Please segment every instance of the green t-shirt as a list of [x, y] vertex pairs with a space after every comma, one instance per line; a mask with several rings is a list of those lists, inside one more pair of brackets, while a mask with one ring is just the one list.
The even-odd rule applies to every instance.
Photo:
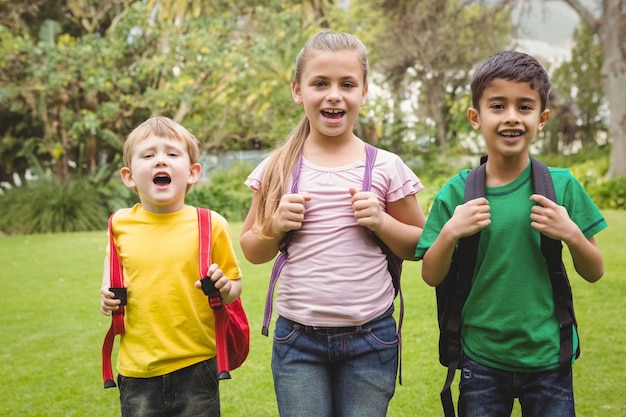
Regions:
[[[515, 180], [507, 185], [486, 188], [486, 197], [490, 203], [491, 224], [482, 230], [471, 291], [462, 312], [461, 344], [464, 351], [471, 359], [494, 368], [520, 372], [534, 372], [558, 368], [560, 339], [558, 322], [556, 317], [551, 285], [546, 263], [540, 251], [540, 233], [530, 226], [530, 214], [533, 203], [529, 198], [533, 191], [529, 163], [524, 172]], [[605, 219], [584, 189], [567, 169], [550, 168], [558, 204], [566, 208], [570, 217], [588, 238], [607, 227]], [[465, 183], [469, 170], [464, 170], [447, 182], [437, 195], [416, 250], [416, 256], [421, 258], [437, 237], [442, 227], [451, 217], [456, 206], [464, 203]], [[578, 343], [576, 334], [574, 340], [574, 350]]]

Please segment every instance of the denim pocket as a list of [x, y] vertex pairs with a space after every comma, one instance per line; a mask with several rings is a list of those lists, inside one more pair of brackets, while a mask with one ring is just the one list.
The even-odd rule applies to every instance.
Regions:
[[290, 321], [280, 317], [277, 320], [274, 333], [274, 341], [278, 343], [289, 343], [293, 339], [297, 337], [299, 331]]
[[399, 339], [396, 330], [394, 317], [390, 316], [374, 322], [369, 326], [364, 329], [365, 337], [372, 349], [378, 351], [380, 359], [383, 363], [394, 360], [398, 357], [398, 351]]
[[375, 345], [385, 348], [398, 345], [399, 341], [396, 330], [395, 322], [394, 318], [390, 316], [373, 323], [364, 329], [364, 331]]
[[219, 381], [217, 377], [218, 373], [216, 363], [216, 359], [212, 357], [212, 359], [201, 362], [193, 366], [193, 379], [197, 380], [208, 392], [214, 394], [214, 398], [210, 399], [214, 401], [218, 400], [218, 392]]
[[301, 334], [301, 331], [295, 327], [291, 321], [279, 316], [276, 322], [273, 340], [274, 340], [273, 351], [281, 357], [284, 358], [287, 353]]

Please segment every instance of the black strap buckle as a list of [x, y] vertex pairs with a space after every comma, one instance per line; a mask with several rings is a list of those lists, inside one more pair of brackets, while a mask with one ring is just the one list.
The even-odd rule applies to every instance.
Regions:
[[221, 296], [218, 289], [215, 286], [214, 282], [208, 276], [201, 279], [202, 289], [205, 295], [207, 295], [209, 304], [212, 309], [219, 309], [223, 307]]
[[121, 301], [120, 306], [125, 306], [127, 303], [127, 288], [123, 287], [112, 287], [108, 290], [114, 293], [114, 295], [113, 299], [118, 299]]

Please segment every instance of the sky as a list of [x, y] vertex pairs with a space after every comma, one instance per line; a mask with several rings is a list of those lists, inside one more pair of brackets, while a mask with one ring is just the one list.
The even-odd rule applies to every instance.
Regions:
[[[550, 1], [530, 0], [525, 3], [531, 6], [521, 14], [517, 11], [513, 15], [514, 22], [519, 21], [519, 31], [516, 49], [526, 52], [537, 57], [542, 57], [553, 63], [559, 63], [570, 59], [570, 52], [573, 46], [573, 33], [580, 21], [577, 13], [567, 4], [563, 1], [555, 0]], [[587, 0], [588, 4], [593, 0]]]
[[[563, 1], [547, 1], [531, 0], [532, 6], [530, 10], [521, 16], [520, 27], [520, 38], [528, 39], [545, 42], [552, 46], [563, 48], [571, 48], [572, 44], [572, 37], [574, 30], [578, 24], [580, 19], [575, 11]], [[519, 19], [520, 17], [514, 15], [514, 19]]]

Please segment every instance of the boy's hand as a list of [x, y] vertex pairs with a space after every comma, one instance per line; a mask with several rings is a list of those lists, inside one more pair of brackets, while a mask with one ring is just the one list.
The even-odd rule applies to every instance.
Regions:
[[286, 194], [282, 196], [277, 210], [273, 217], [273, 222], [272, 226], [273, 230], [276, 235], [281, 235], [293, 230], [297, 230], [301, 228], [305, 212], [305, 202], [311, 200], [311, 197], [305, 192], [301, 193], [295, 194]]
[[[219, 292], [222, 299], [223, 303], [228, 304], [236, 300], [240, 294], [240, 286], [236, 285], [234, 282], [224, 275], [222, 270], [218, 268], [218, 264], [211, 264], [208, 271], [208, 277], [203, 279], [209, 279], [213, 282], [215, 287]], [[194, 284], [195, 287], [201, 290], [202, 286], [201, 280], [197, 280]], [[238, 283], [240, 281], [234, 280]]]
[[529, 198], [536, 203], [532, 208], [530, 218], [532, 227], [547, 236], [556, 240], [569, 241], [575, 235], [581, 233], [577, 225], [572, 221], [565, 207], [559, 205], [542, 195], [534, 194]]
[[367, 227], [374, 232], [378, 231], [382, 227], [383, 219], [380, 209], [378, 199], [374, 193], [370, 192], [357, 191], [357, 188], [349, 188], [349, 192], [352, 197], [352, 206], [357, 224]]
[[487, 198], [481, 197], [465, 203], [456, 207], [453, 214], [444, 227], [457, 242], [461, 238], [473, 235], [489, 225], [491, 223], [490, 216], [490, 208]]
[[116, 295], [106, 287], [105, 287], [100, 290], [101, 296], [101, 313], [107, 316], [110, 316], [112, 311], [118, 311], [121, 300], [112, 298]]

